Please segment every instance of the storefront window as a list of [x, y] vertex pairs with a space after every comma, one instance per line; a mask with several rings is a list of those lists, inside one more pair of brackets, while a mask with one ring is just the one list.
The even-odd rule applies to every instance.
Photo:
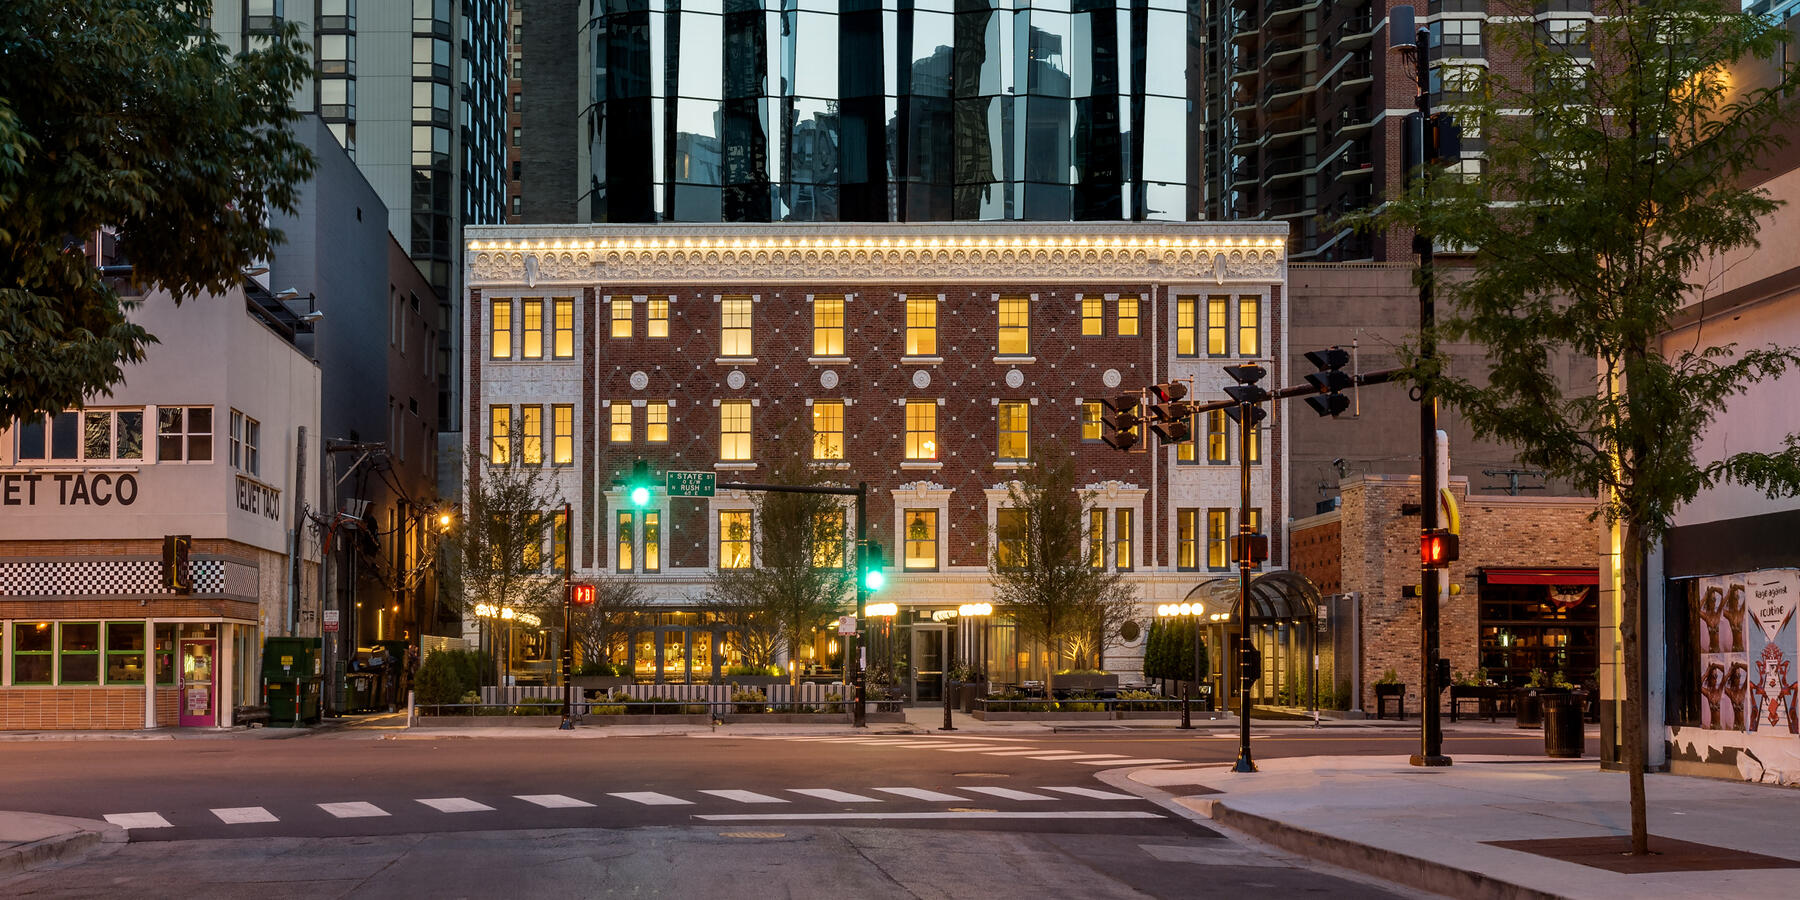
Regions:
[[175, 659], [178, 627], [172, 624], [157, 624], [155, 628], [155, 641], [154, 652], [157, 684], [173, 686], [177, 683], [177, 671]]
[[59, 684], [95, 684], [99, 683], [100, 623], [62, 623], [60, 627]]
[[53, 677], [54, 633], [50, 622], [15, 622], [13, 628], [14, 639], [13, 654], [13, 684], [51, 684]]
[[106, 680], [108, 684], [143, 684], [145, 676], [145, 628], [143, 622], [111, 622], [106, 624]]
[[1558, 674], [1576, 684], [1594, 676], [1598, 668], [1597, 632], [1598, 608], [1592, 584], [1567, 586], [1497, 582], [1505, 575], [1489, 577], [1480, 587], [1480, 666], [1488, 670], [1489, 677], [1503, 684], [1522, 684], [1538, 668], [1551, 675]]

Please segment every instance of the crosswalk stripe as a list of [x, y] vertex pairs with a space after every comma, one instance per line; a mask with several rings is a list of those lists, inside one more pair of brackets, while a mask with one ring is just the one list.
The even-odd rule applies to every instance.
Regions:
[[787, 800], [751, 791], [730, 789], [731, 790], [703, 790], [699, 792], [742, 803], [787, 803]]
[[871, 740], [862, 742], [862, 746], [874, 746], [901, 745], [914, 743], [914, 740]]
[[152, 812], [138, 812], [140, 813], [107, 814], [102, 817], [109, 823], [128, 829], [172, 827], [170, 823], [158, 813]]
[[954, 795], [920, 788], [898, 787], [882, 787], [873, 790], [919, 800], [933, 802], [959, 802], [967, 799]]
[[384, 817], [391, 814], [370, 803], [358, 801], [354, 802], [325, 803], [317, 804], [319, 808], [337, 818]]
[[958, 789], [972, 792], [986, 794], [1004, 799], [1024, 801], [1041, 801], [1058, 799], [1050, 796], [1002, 787], [974, 786], [965, 786]]
[[620, 792], [608, 794], [614, 797], [645, 805], [692, 805], [693, 802], [657, 792]]
[[857, 794], [831, 789], [790, 789], [791, 792], [829, 801], [846, 803], [869, 802], [882, 802], [878, 799]]
[[544, 795], [515, 795], [516, 798], [544, 808], [578, 808], [593, 807], [592, 803], [558, 794], [548, 794]]
[[1016, 756], [1048, 752], [1044, 748], [1023, 748], [1019, 749], [995, 750], [986, 755], [1003, 756]]
[[1027, 758], [1038, 760], [1067, 761], [1087, 759], [1101, 759], [1105, 758], [1116, 759], [1125, 758], [1121, 754], [1088, 754], [1063, 752], [1028, 756]]
[[992, 745], [972, 744], [940, 744], [929, 747], [929, 749], [946, 752], [973, 752], [992, 749]]
[[493, 807], [465, 798], [453, 797], [445, 798], [419, 799], [415, 801], [444, 813], [492, 811]]
[[223, 824], [242, 824], [275, 822], [279, 819], [261, 806], [238, 808], [222, 808], [210, 810]]
[[1091, 819], [1101, 820], [1124, 819], [1163, 819], [1164, 815], [1148, 811], [1104, 810], [1058, 810], [1012, 811], [972, 810], [966, 811], [896, 812], [867, 812], [763, 814], [696, 815], [699, 820], [736, 822], [882, 820], [987, 819], [1064, 819], [1068, 820]]
[[1095, 760], [1076, 760], [1076, 764], [1095, 766], [1131, 766], [1161, 764], [1176, 762], [1178, 760], [1159, 758], [1150, 759], [1117, 759]]
[[1100, 790], [1091, 788], [1068, 786], [1046, 786], [1041, 789], [1085, 797], [1099, 799], [1113, 799], [1132, 800], [1141, 799], [1134, 795]]

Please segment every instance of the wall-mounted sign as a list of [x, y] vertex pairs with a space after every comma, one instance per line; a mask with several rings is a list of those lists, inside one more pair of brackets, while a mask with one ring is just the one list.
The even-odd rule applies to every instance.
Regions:
[[138, 484], [134, 474], [127, 472], [65, 472], [57, 473], [10, 472], [0, 474], [0, 506], [107, 506], [115, 502], [124, 507], [133, 504], [138, 497]]
[[235, 500], [237, 508], [243, 511], [260, 515], [271, 520], [279, 520], [281, 516], [280, 505], [280, 491], [239, 474], [236, 478]]

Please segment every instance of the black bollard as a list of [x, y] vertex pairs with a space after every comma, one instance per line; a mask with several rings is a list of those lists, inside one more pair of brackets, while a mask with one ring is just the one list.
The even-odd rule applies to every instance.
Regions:
[[1188, 684], [1182, 681], [1181, 690], [1181, 722], [1178, 728], [1185, 729], [1191, 729], [1191, 706], [1189, 700], [1189, 695]]
[[946, 681], [944, 691], [944, 719], [942, 727], [938, 730], [947, 731], [953, 731], [957, 730], [952, 723], [953, 701], [953, 693]]

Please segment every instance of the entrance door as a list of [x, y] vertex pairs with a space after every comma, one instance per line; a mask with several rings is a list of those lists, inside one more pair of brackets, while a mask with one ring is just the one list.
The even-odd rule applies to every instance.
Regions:
[[942, 700], [947, 653], [948, 629], [942, 625], [914, 625], [912, 631], [912, 663], [913, 673], [912, 696], [914, 701]]
[[209, 727], [216, 724], [216, 682], [214, 664], [215, 641], [210, 639], [198, 640], [185, 640], [180, 641], [181, 671], [179, 725], [186, 727]]

